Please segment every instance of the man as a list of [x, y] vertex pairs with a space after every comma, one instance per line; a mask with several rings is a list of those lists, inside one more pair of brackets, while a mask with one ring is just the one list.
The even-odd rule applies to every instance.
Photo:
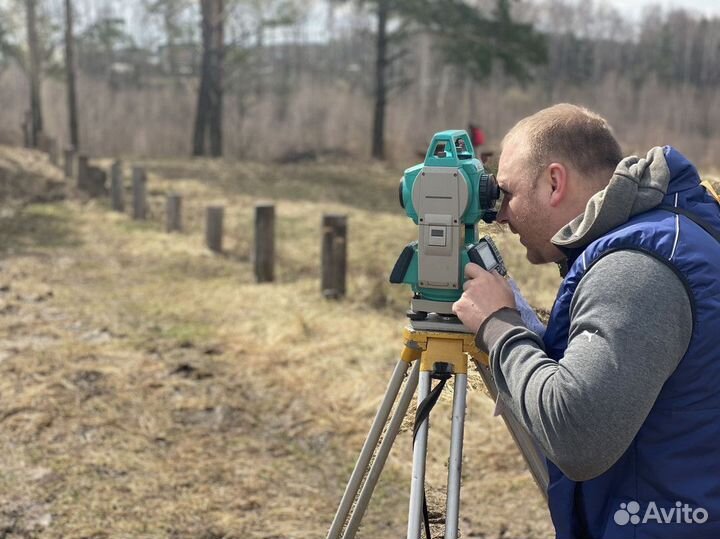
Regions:
[[543, 337], [527, 329], [518, 313], [511, 288], [502, 277], [468, 263], [464, 296], [454, 304], [454, 312], [476, 334], [477, 345], [488, 352], [501, 404], [518, 418], [547, 455], [550, 479], [548, 502], [557, 538], [720, 538], [720, 205], [705, 191], [692, 164], [673, 148], [653, 148], [644, 159], [624, 158], [606, 120], [583, 108], [562, 104], [541, 111], [519, 122], [504, 139], [497, 182], [504, 195], [497, 220], [519, 236], [531, 264], [554, 262], [564, 267], [564, 278]]

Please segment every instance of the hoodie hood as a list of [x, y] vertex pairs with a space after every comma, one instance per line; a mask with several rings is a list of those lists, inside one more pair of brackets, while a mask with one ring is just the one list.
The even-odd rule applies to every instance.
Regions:
[[591, 197], [586, 206], [585, 212], [574, 219], [555, 234], [552, 239], [553, 244], [565, 251], [582, 248], [611, 230], [625, 223], [632, 217], [658, 206], [669, 191], [670, 183], [673, 179], [673, 191], [689, 187], [700, 182], [694, 166], [688, 160], [674, 149], [666, 146], [652, 148], [643, 159], [634, 155], [623, 159], [618, 165], [607, 187]]

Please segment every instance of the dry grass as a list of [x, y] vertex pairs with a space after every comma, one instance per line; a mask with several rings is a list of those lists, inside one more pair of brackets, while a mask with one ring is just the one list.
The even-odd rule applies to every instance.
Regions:
[[709, 181], [713, 186], [718, 194], [720, 194], [720, 172], [716, 171], [715, 172], [711, 171], [703, 176], [703, 178]]
[[[153, 221], [139, 224], [109, 211], [105, 203], [72, 197], [63, 202], [29, 205], [17, 216], [0, 219], [0, 292], [0, 527], [7, 537], [315, 538], [324, 536], [399, 351], [408, 291], [385, 284], [388, 272], [403, 245], [414, 237], [414, 227], [396, 206], [397, 171], [374, 166], [337, 164], [284, 167], [192, 161], [148, 161]], [[461, 529], [465, 537], [547, 537], [552, 529], [544, 504], [501, 422], [491, 417], [492, 403], [479, 391], [480, 380], [473, 376], [468, 408]], [[358, 537], [395, 537], [404, 530], [409, 486], [410, 434], [402, 432]], [[320, 215], [330, 210], [349, 214], [349, 297], [341, 302], [324, 301], [319, 292]], [[268, 198], [277, 202], [277, 283], [259, 286], [253, 283], [249, 254], [253, 202]], [[449, 391], [434, 414], [428, 469], [428, 494], [441, 510], [449, 434]], [[529, 270], [512, 238], [496, 233], [510, 267], [533, 300], [548, 308], [557, 280], [554, 267]], [[202, 245], [202, 209], [212, 201], [226, 204], [226, 255], [211, 255]], [[160, 224], [163, 195], [171, 189], [184, 195], [186, 233], [166, 235]]]
[[0, 146], [0, 202], [3, 212], [8, 215], [18, 207], [30, 201], [52, 201], [63, 197], [63, 177], [59, 170], [49, 165], [46, 157], [40, 153], [25, 149]]
[[[0, 146], [0, 163], [8, 197], [0, 217], [0, 480], [0, 527], [5, 537], [311, 538], [324, 536], [399, 351], [408, 290], [387, 284], [387, 274], [402, 246], [414, 237], [415, 228], [396, 205], [398, 171], [376, 165], [335, 163], [289, 166], [180, 160], [149, 160], [152, 220], [141, 224], [109, 211], [105, 203], [79, 198], [24, 206], [50, 190], [55, 198], [62, 195], [60, 174], [35, 153]], [[492, 403], [483, 395], [477, 375], [472, 377], [467, 419], [461, 528], [464, 537], [547, 537], [552, 530], [545, 507], [501, 422], [491, 417]], [[409, 486], [410, 438], [406, 423], [365, 520], [360, 538], [396, 537], [404, 528]], [[318, 274], [320, 215], [330, 211], [349, 214], [349, 298], [331, 303], [320, 298]], [[249, 260], [254, 202], [274, 199], [277, 215], [277, 283], [254, 285]], [[549, 308], [558, 280], [554, 268], [528, 266], [519, 243], [495, 227], [490, 227], [514, 275], [535, 305]], [[451, 396], [447, 391], [433, 416], [427, 486], [432, 510], [442, 510]], [[203, 210], [210, 203], [226, 204], [226, 254], [213, 256], [202, 245]], [[165, 192], [183, 193], [185, 234], [165, 235], [160, 224]]]

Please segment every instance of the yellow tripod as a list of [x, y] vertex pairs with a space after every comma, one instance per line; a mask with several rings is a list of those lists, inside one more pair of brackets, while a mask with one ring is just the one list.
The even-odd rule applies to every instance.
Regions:
[[[488, 367], [488, 357], [475, 346], [474, 338], [460, 322], [443, 320], [412, 322], [404, 331], [404, 347], [346, 488], [326, 539], [354, 539], [392, 446], [396, 438], [416, 389], [419, 410], [430, 394], [432, 376], [454, 376], [454, 388], [447, 490], [445, 539], [456, 539], [458, 535], [460, 488], [467, 382], [468, 359], [474, 360], [492, 399], [496, 398], [497, 392]], [[412, 474], [408, 516], [407, 539], [420, 539], [421, 535], [426, 456], [429, 422], [426, 414], [419, 424], [415, 425]], [[510, 415], [503, 414], [504, 420], [523, 455], [540, 489], [545, 494], [548, 482], [544, 459], [520, 424]], [[405, 387], [379, 447], [377, 447], [407, 372], [412, 364], [412, 369]]]
[[[435, 323], [439, 330], [418, 329], [412, 325], [404, 329], [404, 348], [345, 491], [327, 537], [331, 539], [350, 539], [355, 536], [385, 462], [405, 416], [414, 392], [418, 388], [418, 404], [422, 403], [430, 394], [431, 376], [440, 369], [445, 374], [455, 376], [447, 502], [446, 537], [456, 538], [459, 518], [459, 500], [467, 379], [468, 357], [487, 363], [487, 357], [478, 350], [474, 343], [474, 337], [458, 322]], [[417, 427], [413, 452], [413, 465], [407, 535], [408, 539], [420, 539], [428, 430], [427, 416]], [[411, 374], [370, 469], [368, 468], [408, 369], [414, 363]], [[362, 480], [367, 475], [360, 491]]]

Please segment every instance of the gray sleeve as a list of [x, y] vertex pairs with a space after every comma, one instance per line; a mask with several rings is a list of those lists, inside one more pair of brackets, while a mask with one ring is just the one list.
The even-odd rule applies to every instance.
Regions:
[[667, 378], [672, 374], [689, 345], [693, 325], [690, 299], [682, 281], [666, 264], [646, 254], [635, 251], [619, 251], [603, 257], [587, 272], [578, 286], [571, 305], [569, 342], [564, 356], [559, 363], [547, 357], [539, 337], [523, 326], [518, 313], [508, 310], [488, 320], [478, 335], [490, 351], [491, 367], [503, 404], [518, 418], [537, 441], [548, 457], [572, 480], [588, 480], [606, 471], [627, 449], [647, 416]]

